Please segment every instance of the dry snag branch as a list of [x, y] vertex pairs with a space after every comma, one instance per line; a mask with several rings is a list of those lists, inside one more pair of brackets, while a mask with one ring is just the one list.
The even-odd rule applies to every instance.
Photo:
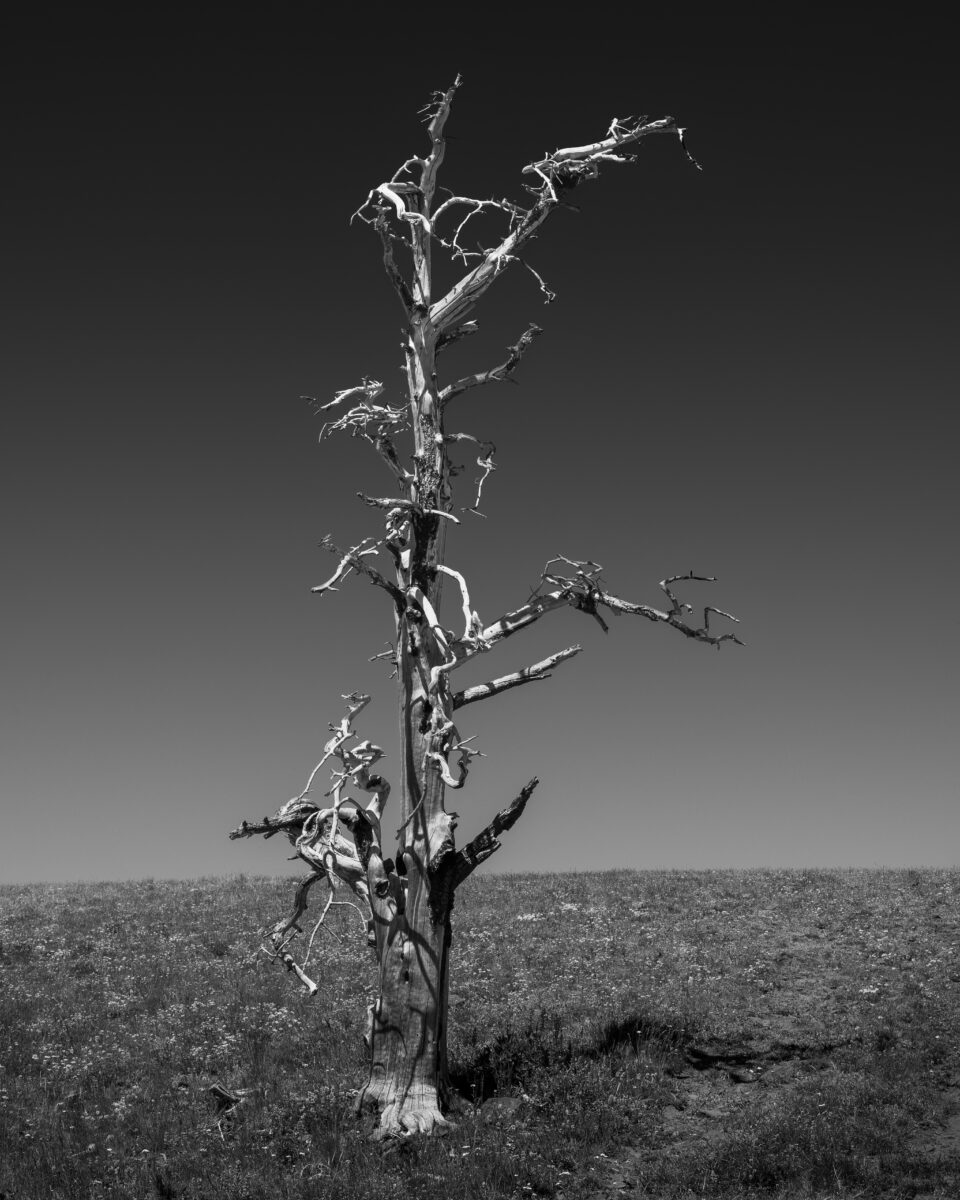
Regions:
[[[369, 1078], [358, 1103], [379, 1110], [379, 1136], [435, 1131], [443, 1126], [450, 1096], [446, 1049], [451, 912], [457, 887], [500, 846], [498, 837], [519, 819], [538, 781], [533, 777], [474, 839], [458, 850], [455, 842], [456, 814], [445, 809], [445, 789], [463, 789], [475, 751], [458, 727], [460, 708], [548, 676], [553, 668], [580, 652], [577, 645], [477, 686], [455, 689], [456, 670], [556, 609], [568, 606], [589, 614], [606, 630], [602, 610], [635, 614], [714, 646], [736, 637], [711, 630], [710, 615], [731, 616], [713, 607], [704, 608], [702, 624], [690, 623], [691, 607], [676, 597], [677, 583], [711, 578], [688, 573], [661, 582], [667, 603], [662, 609], [623, 600], [607, 591], [598, 563], [557, 557], [546, 564], [538, 587], [525, 603], [486, 625], [473, 608], [465, 575], [444, 562], [447, 526], [459, 524], [451, 484], [453, 447], [473, 445], [482, 474], [459, 513], [479, 512], [484, 483], [494, 468], [494, 446], [479, 436], [446, 428], [451, 402], [469, 389], [510, 379], [541, 329], [532, 323], [498, 366], [440, 384], [437, 365], [445, 348], [477, 329], [470, 315], [480, 298], [512, 263], [524, 263], [519, 253], [574, 186], [597, 176], [601, 165], [632, 161], [626, 150], [650, 134], [684, 135], [673, 119], [614, 119], [599, 141], [556, 151], [526, 166], [528, 203], [450, 195], [434, 206], [446, 126], [459, 79], [426, 107], [428, 151], [405, 161], [389, 180], [374, 188], [355, 215], [380, 237], [384, 267], [405, 313], [406, 401], [395, 407], [382, 401], [384, 386], [372, 378], [337, 393], [321, 410], [328, 417], [320, 438], [344, 432], [369, 442], [390, 471], [394, 495], [359, 497], [384, 513], [384, 534], [341, 549], [328, 536], [322, 544], [337, 556], [336, 570], [314, 592], [333, 592], [349, 574], [363, 575], [386, 594], [394, 612], [395, 640], [390, 651], [399, 690], [400, 753], [397, 845], [392, 859], [383, 847], [382, 823], [391, 785], [376, 769], [382, 750], [356, 733], [354, 723], [370, 697], [353, 693], [303, 791], [267, 819], [242, 823], [231, 838], [285, 833], [310, 869], [297, 888], [293, 908], [273, 929], [266, 952], [293, 972], [312, 995], [318, 988], [306, 971], [310, 953], [298, 963], [291, 950], [313, 884], [324, 880], [330, 889], [324, 916], [340, 883], [348, 884], [361, 908], [379, 967], [379, 997], [368, 1013]], [[474, 215], [494, 212], [506, 227], [496, 246], [468, 250], [464, 238]], [[464, 274], [443, 296], [433, 297], [432, 254], [438, 249], [464, 267]], [[454, 581], [462, 601], [462, 631], [443, 628], [437, 615], [444, 576]], [[332, 773], [332, 786], [320, 801], [310, 798], [313, 785], [325, 765]], [[373, 565], [384, 555], [391, 561], [387, 573]], [[533, 271], [549, 301], [553, 294]]]

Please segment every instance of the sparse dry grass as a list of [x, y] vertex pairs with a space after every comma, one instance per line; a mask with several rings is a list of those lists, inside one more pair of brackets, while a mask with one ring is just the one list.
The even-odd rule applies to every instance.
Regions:
[[[322, 989], [311, 1002], [256, 952], [256, 935], [289, 903], [290, 881], [238, 878], [195, 882], [15, 887], [0, 888], [0, 1193], [22, 1200], [69, 1197], [337, 1198], [587, 1196], [954, 1196], [960, 1193], [960, 1148], [944, 1124], [960, 1105], [960, 871], [811, 872], [757, 871], [479, 877], [465, 885], [455, 913], [451, 1054], [464, 1099], [454, 1132], [444, 1139], [380, 1148], [366, 1141], [348, 1109], [365, 1076], [361, 1026], [375, 976], [354, 911], [331, 909], [331, 933], [319, 932], [313, 961]], [[213, 1081], [251, 1093], [234, 1118], [221, 1121], [207, 1088]]]

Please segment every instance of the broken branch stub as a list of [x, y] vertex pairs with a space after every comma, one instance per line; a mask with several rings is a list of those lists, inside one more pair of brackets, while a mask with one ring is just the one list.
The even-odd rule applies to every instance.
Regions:
[[456, 888], [482, 863], [500, 848], [499, 834], [511, 828], [519, 820], [531, 795], [538, 785], [540, 780], [534, 776], [524, 787], [516, 798], [505, 808], [496, 814], [491, 823], [457, 853], [450, 868], [452, 886]]
[[475, 685], [455, 694], [453, 698], [453, 707], [456, 709], [524, 684], [550, 678], [550, 670], [580, 653], [582, 647], [578, 644], [556, 653], [530, 666], [479, 685]]

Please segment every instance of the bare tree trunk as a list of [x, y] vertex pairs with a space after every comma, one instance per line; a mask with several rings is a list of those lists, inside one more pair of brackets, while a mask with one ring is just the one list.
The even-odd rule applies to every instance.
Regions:
[[380, 1136], [406, 1132], [431, 1132], [447, 1123], [443, 1115], [449, 1100], [446, 1054], [447, 986], [450, 927], [449, 914], [436, 920], [432, 908], [429, 874], [416, 862], [408, 879], [406, 916], [398, 918], [380, 962], [380, 995], [374, 1007], [370, 1037], [370, 1079], [360, 1098], [360, 1105], [375, 1104], [380, 1110]]
[[380, 1133], [429, 1132], [443, 1124], [448, 1088], [446, 1045], [451, 892], [437, 871], [453, 848], [456, 819], [444, 810], [446, 757], [452, 745], [452, 699], [445, 673], [444, 640], [437, 623], [442, 577], [444, 515], [451, 509], [447, 459], [437, 395], [435, 367], [436, 336], [429, 318], [429, 238], [414, 238], [415, 290], [422, 302], [411, 315], [406, 353], [409, 401], [414, 437], [414, 478], [409, 482], [410, 518], [398, 528], [393, 547], [399, 588], [410, 602], [398, 616], [396, 659], [399, 679], [400, 787], [400, 826], [397, 869], [401, 876], [403, 902], [380, 950], [379, 997], [372, 1014], [370, 1079], [360, 1104], [375, 1103], [381, 1108]]
[[406, 648], [400, 658], [401, 830], [397, 867], [402, 883], [402, 903], [385, 932], [379, 960], [379, 996], [372, 1013], [370, 1079], [360, 1099], [361, 1105], [374, 1103], [381, 1109], [380, 1130], [382, 1136], [400, 1132], [428, 1132], [446, 1123], [442, 1114], [448, 1100], [446, 1051], [448, 958], [451, 938], [450, 915], [452, 892], [432, 868], [452, 849], [453, 818], [444, 811], [444, 780], [429, 757], [437, 739], [429, 727], [430, 715], [416, 676], [428, 669], [429, 657], [414, 630], [400, 629]]

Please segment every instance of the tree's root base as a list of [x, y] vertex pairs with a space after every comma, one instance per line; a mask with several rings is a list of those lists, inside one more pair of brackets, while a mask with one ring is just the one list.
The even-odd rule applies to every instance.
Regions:
[[364, 1130], [374, 1141], [385, 1142], [417, 1136], [442, 1136], [455, 1128], [455, 1124], [446, 1118], [435, 1103], [406, 1104], [398, 1108], [396, 1101], [389, 1101], [381, 1106], [372, 1098], [367, 1098], [357, 1105], [357, 1115], [364, 1117]]
[[382, 1112], [379, 1126], [372, 1135], [374, 1141], [384, 1141], [399, 1138], [406, 1138], [414, 1135], [433, 1136], [442, 1136], [454, 1127], [440, 1112], [438, 1108], [405, 1108], [398, 1113], [392, 1112], [392, 1106]]

